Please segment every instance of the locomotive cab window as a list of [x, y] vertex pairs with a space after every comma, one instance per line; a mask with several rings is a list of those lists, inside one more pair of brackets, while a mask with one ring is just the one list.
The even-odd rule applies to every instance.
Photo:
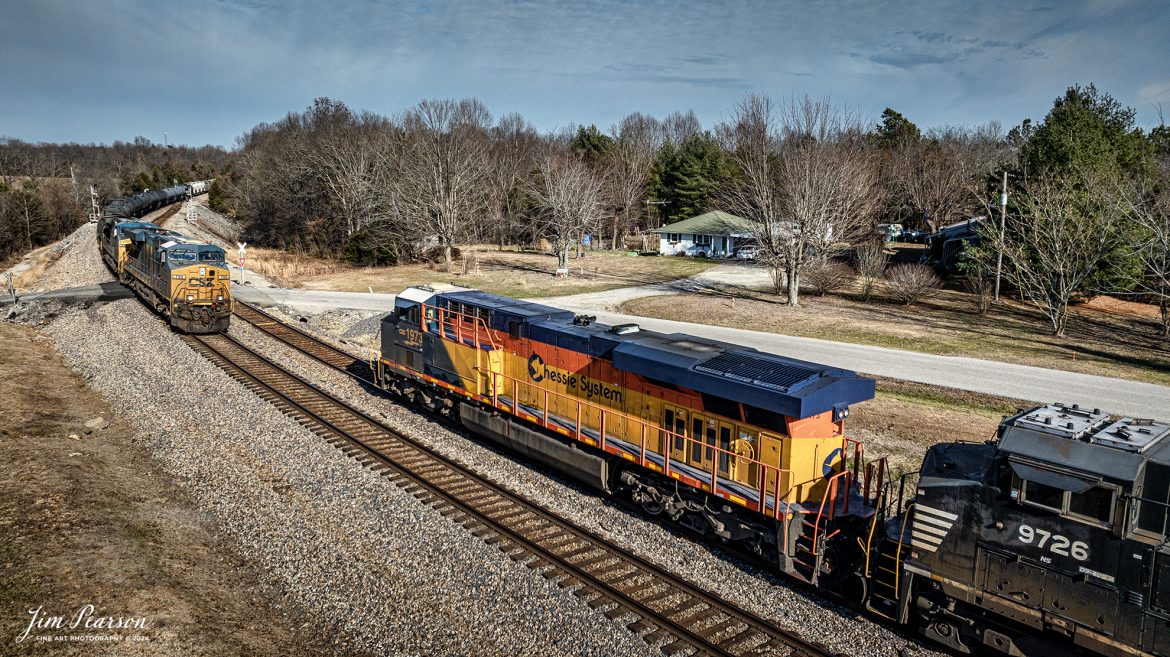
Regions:
[[1146, 534], [1161, 537], [1170, 535], [1170, 465], [1153, 462], [1147, 464], [1143, 487], [1137, 510], [1136, 529]]
[[1070, 517], [1079, 517], [1093, 522], [1105, 524], [1111, 523], [1113, 516], [1115, 493], [1113, 489], [1103, 486], [1095, 486], [1081, 493], [1069, 493], [1067, 512]]
[[414, 325], [419, 325], [420, 321], [420, 315], [419, 306], [414, 306], [398, 308], [398, 320], [401, 322], [405, 322]]
[[1036, 506], [1059, 512], [1063, 511], [1065, 491], [1061, 489], [1038, 482], [1026, 480], [1022, 482], [1023, 501], [1032, 506]]
[[[1021, 503], [1055, 512], [1066, 518], [1088, 524], [1106, 527], [1111, 525], [1116, 502], [1117, 488], [1106, 484], [1093, 485], [1085, 482], [1081, 485], [1069, 485], [1059, 486], [1049, 485], [1052, 481], [1045, 483], [1026, 479], [1020, 481]], [[1069, 480], [1078, 481], [1070, 477], [1064, 477]], [[1078, 490], [1066, 490], [1074, 487]]]

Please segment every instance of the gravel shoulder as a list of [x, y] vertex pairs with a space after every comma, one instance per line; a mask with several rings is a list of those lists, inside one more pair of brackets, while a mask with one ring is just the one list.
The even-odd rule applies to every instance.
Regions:
[[561, 590], [344, 455], [231, 380], [211, 364], [179, 344], [176, 336], [135, 300], [126, 300], [81, 310], [66, 310], [46, 328], [66, 357], [127, 421], [145, 431], [140, 447], [189, 495], [240, 561], [250, 564], [273, 595], [309, 621], [305, 629], [337, 654], [552, 655], [651, 655], [651, 650], [634, 635], [606, 620], [568, 592]]
[[[0, 398], [5, 399], [5, 412], [0, 419], [0, 439], [6, 454], [0, 474], [0, 655], [254, 655], [325, 654], [312, 645], [289, 606], [268, 594], [250, 567], [225, 548], [200, 510], [170, 476], [161, 471], [140, 445], [149, 437], [113, 413], [113, 409], [79, 375], [70, 371], [50, 339], [35, 330], [0, 322]], [[28, 610], [41, 608], [49, 615], [71, 615], [91, 603], [99, 615], [146, 619], [145, 628], [111, 633], [80, 630], [32, 632], [26, 641], [16, 642], [31, 620]], [[34, 638], [39, 635], [114, 635], [146, 639], [113, 643], [41, 643]], [[99, 418], [109, 426], [88, 430], [84, 424]]]

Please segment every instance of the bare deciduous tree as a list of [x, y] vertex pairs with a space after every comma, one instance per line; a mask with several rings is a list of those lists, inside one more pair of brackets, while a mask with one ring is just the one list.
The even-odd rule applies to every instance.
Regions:
[[1161, 174], [1162, 181], [1155, 185], [1144, 179], [1132, 180], [1114, 180], [1110, 186], [1108, 197], [1114, 210], [1140, 228], [1141, 240], [1136, 249], [1144, 272], [1133, 292], [1152, 299], [1158, 305], [1163, 336], [1170, 336], [1170, 190], [1167, 186], [1170, 182], [1170, 171], [1163, 170]]
[[511, 113], [502, 117], [491, 131], [492, 142], [489, 154], [491, 165], [488, 176], [488, 192], [487, 217], [491, 223], [488, 231], [501, 248], [509, 238], [513, 238], [520, 232], [519, 201], [519, 186], [534, 166], [540, 140], [535, 128], [518, 113]]
[[491, 124], [491, 115], [478, 99], [460, 100], [424, 100], [406, 113], [402, 122], [404, 135], [401, 146], [386, 160], [394, 183], [389, 189], [393, 197], [389, 204], [404, 220], [416, 222], [418, 231], [434, 235], [443, 251], [445, 267], [449, 270], [452, 261], [451, 249], [474, 216], [487, 204], [485, 191], [490, 167], [488, 130]]
[[924, 230], [932, 233], [961, 217], [963, 211], [971, 204], [967, 192], [967, 174], [958, 145], [949, 141], [933, 139], [925, 139], [918, 142], [908, 143], [896, 151], [894, 162], [898, 190], [902, 198], [909, 206], [914, 218]]
[[1070, 302], [1075, 295], [1085, 291], [1086, 281], [1114, 246], [1121, 220], [1104, 200], [1101, 181], [1069, 178], [1038, 178], [1028, 183], [1019, 198], [1020, 214], [1007, 216], [1006, 237], [1001, 243], [995, 235], [995, 246], [1003, 251], [1005, 259], [1005, 275], [1024, 297], [1048, 317], [1053, 335], [1064, 336]]
[[860, 122], [850, 113], [834, 106], [828, 99], [792, 98], [778, 110], [767, 96], [751, 95], [735, 107], [731, 122], [720, 125], [716, 133], [738, 168], [741, 175], [723, 190], [722, 197], [729, 209], [749, 221], [758, 246], [757, 257], [769, 267], [779, 294], [782, 270], [788, 305], [798, 305], [801, 270], [807, 262], [817, 261], [871, 232], [869, 223], [878, 205], [876, 169], [865, 148]]
[[557, 256], [557, 274], [568, 275], [568, 253], [570, 245], [587, 229], [600, 219], [604, 205], [603, 182], [582, 159], [557, 149], [551, 149], [540, 161], [536, 180], [528, 184], [528, 191], [539, 211], [534, 219], [541, 235], [550, 241]]
[[950, 127], [931, 131], [923, 139], [902, 144], [893, 154], [891, 177], [897, 195], [924, 229], [931, 232], [984, 210], [987, 176], [1002, 165], [1008, 154], [999, 124], [992, 122], [974, 128]]
[[702, 125], [692, 110], [684, 112], [675, 111], [668, 115], [660, 122], [663, 140], [676, 146], [681, 146], [687, 138], [703, 133]]
[[359, 231], [368, 223], [377, 219], [379, 202], [381, 196], [377, 171], [380, 142], [388, 128], [388, 121], [370, 113], [355, 115], [342, 103], [319, 97], [307, 114], [307, 120], [314, 122], [311, 138], [301, 143], [304, 152], [298, 162], [319, 178], [335, 203], [344, 223], [347, 238]]
[[634, 113], [625, 117], [611, 132], [616, 145], [609, 167], [609, 179], [611, 190], [611, 198], [615, 207], [612, 230], [612, 249], [618, 249], [622, 236], [631, 226], [634, 219], [642, 214], [650, 176], [662, 141], [662, 127], [655, 118], [638, 113]]

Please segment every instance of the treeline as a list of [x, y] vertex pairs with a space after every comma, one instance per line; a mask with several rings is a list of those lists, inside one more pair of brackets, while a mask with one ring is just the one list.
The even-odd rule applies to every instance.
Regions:
[[115, 141], [112, 145], [32, 143], [0, 137], [0, 237], [0, 261], [12, 254], [51, 242], [72, 231], [89, 217], [91, 205], [90, 186], [97, 190], [99, 206], [118, 198], [145, 190], [219, 175], [229, 164], [231, 155], [222, 148], [211, 146], [196, 148], [181, 146], [164, 147], [139, 136], [132, 142]]
[[[874, 124], [825, 99], [749, 96], [735, 105], [724, 122], [706, 129], [692, 113], [676, 113], [661, 119], [634, 112], [606, 130], [582, 125], [542, 135], [518, 113], [496, 118], [477, 100], [426, 100], [394, 117], [354, 110], [324, 97], [302, 112], [256, 127], [241, 138], [235, 166], [216, 188], [216, 202], [245, 221], [247, 238], [257, 243], [369, 263], [387, 264], [427, 257], [450, 261], [453, 246], [464, 243], [534, 244], [546, 239], [564, 261], [586, 233], [605, 245], [621, 249], [626, 236], [713, 209], [725, 210], [749, 220], [759, 258], [773, 273], [777, 292], [798, 304], [803, 274], [876, 238], [878, 224], [897, 224], [929, 232], [973, 217], [988, 217], [981, 245], [960, 259], [964, 274], [981, 290], [992, 273], [1002, 270], [1003, 287], [1034, 303], [1052, 318], [1052, 331], [1061, 334], [1070, 301], [1099, 292], [1138, 294], [1164, 305], [1170, 327], [1170, 272], [1158, 273], [1167, 248], [1158, 242], [1166, 212], [1168, 133], [1164, 125], [1147, 134], [1134, 125], [1134, 111], [1091, 86], [1069, 88], [1041, 122], [1025, 121], [1006, 132], [998, 123], [923, 130], [891, 108]], [[1001, 226], [1000, 200], [1006, 173], [1008, 208]], [[1084, 257], [1074, 262], [1054, 256], [1071, 253]]]

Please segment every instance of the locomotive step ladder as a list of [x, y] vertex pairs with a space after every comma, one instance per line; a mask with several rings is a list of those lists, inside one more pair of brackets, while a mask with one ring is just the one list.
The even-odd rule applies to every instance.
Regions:
[[902, 562], [908, 553], [907, 547], [894, 540], [884, 539], [874, 562], [871, 567], [870, 594], [866, 604], [868, 609], [888, 619], [896, 621], [899, 607]]
[[814, 585], [818, 584], [819, 574], [823, 560], [824, 534], [817, 532], [816, 514], [800, 513], [799, 531], [796, 535], [791, 553], [787, 555], [788, 571], [802, 581]]
[[909, 519], [912, 515], [913, 503], [911, 503], [900, 516], [892, 516], [885, 521], [884, 536], [879, 545], [873, 560], [869, 565], [870, 593], [865, 606], [875, 613], [895, 622], [899, 621], [903, 579], [902, 567], [905, 560], [910, 554]]

